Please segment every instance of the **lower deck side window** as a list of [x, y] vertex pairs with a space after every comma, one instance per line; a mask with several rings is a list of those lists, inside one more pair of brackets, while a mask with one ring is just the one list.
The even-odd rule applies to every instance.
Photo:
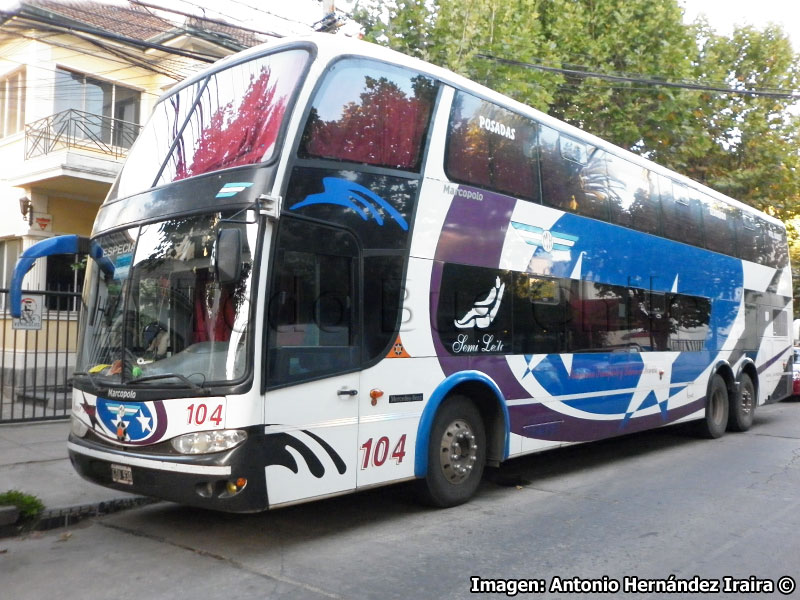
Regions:
[[535, 354], [597, 352], [699, 351], [706, 349], [712, 305], [708, 298], [586, 281], [555, 278], [447, 263], [443, 269], [442, 292], [439, 296], [437, 320], [438, 332], [443, 345], [450, 354], [494, 353]]

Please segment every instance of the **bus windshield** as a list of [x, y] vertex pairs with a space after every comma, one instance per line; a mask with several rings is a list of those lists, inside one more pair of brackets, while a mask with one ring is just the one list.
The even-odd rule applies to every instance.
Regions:
[[[97, 385], [131, 384], [158, 387], [171, 386], [196, 388], [210, 383], [225, 384], [241, 380], [246, 374], [245, 352], [250, 338], [249, 311], [253, 265], [252, 252], [257, 234], [257, 225], [230, 220], [231, 214], [213, 213], [204, 215], [178, 218], [111, 233], [95, 239], [100, 249], [88, 261], [84, 296], [86, 327], [78, 357], [76, 380], [88, 380]], [[233, 237], [237, 243], [220, 250], [223, 230], [238, 230]], [[217, 264], [223, 261], [237, 266], [221, 275]]]
[[159, 101], [131, 151], [107, 201], [132, 195], [153, 187], [224, 169], [267, 161], [275, 155], [285, 115], [293, 93], [302, 79], [309, 54], [305, 49], [291, 49], [268, 55], [223, 69], [178, 90]]

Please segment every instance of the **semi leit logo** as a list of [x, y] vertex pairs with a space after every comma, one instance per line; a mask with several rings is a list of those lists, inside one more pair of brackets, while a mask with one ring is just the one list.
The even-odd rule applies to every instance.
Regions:
[[456, 327], [460, 329], [474, 328], [485, 329], [489, 327], [494, 320], [500, 308], [505, 287], [505, 284], [497, 276], [494, 288], [489, 291], [486, 297], [481, 300], [476, 301], [471, 309], [460, 319], [454, 321]]

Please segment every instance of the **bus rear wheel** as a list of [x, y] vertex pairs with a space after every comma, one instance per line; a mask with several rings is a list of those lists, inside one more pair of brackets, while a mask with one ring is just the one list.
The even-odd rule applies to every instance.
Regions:
[[481, 481], [486, 458], [486, 437], [483, 423], [480, 413], [471, 401], [461, 396], [455, 396], [445, 401], [436, 414], [431, 432], [428, 450], [427, 471], [421, 490], [423, 499], [426, 503], [439, 507], [449, 507], [464, 503], [474, 495]]
[[719, 374], [715, 374], [710, 380], [706, 397], [705, 410], [704, 418], [699, 423], [699, 432], [702, 437], [714, 439], [723, 435], [728, 424], [729, 406], [728, 389], [724, 379]]
[[744, 373], [740, 376], [739, 387], [739, 394], [731, 398], [728, 422], [728, 430], [740, 432], [746, 431], [752, 426], [756, 404], [756, 398], [755, 387], [752, 380], [748, 374]]

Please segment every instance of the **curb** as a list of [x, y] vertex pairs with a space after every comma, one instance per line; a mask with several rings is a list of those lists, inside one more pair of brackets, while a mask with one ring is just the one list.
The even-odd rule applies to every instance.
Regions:
[[16, 523], [0, 526], [0, 539], [17, 536], [34, 531], [47, 531], [73, 525], [87, 518], [102, 516], [160, 502], [158, 499], [142, 496], [135, 496], [108, 500], [96, 503], [44, 510], [35, 522], [27, 525]]

